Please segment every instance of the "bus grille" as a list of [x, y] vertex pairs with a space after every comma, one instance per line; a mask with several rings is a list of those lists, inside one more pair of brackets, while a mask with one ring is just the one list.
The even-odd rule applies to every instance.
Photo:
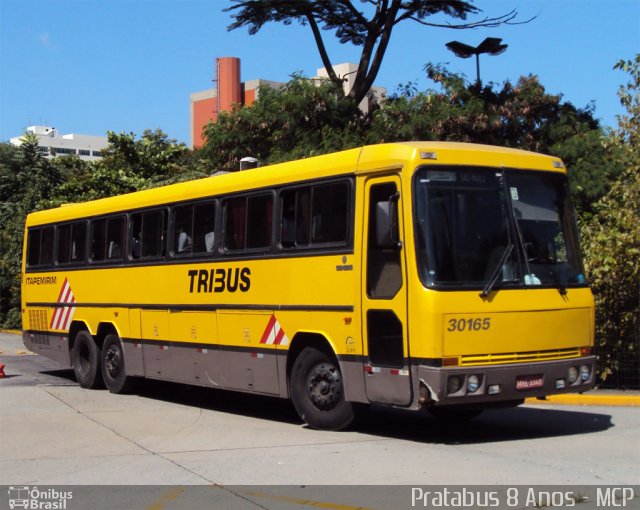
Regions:
[[476, 355], [466, 355], [460, 356], [459, 362], [459, 366], [501, 364], [546, 361], [560, 359], [572, 358], [581, 356], [581, 348], [571, 348], [569, 349], [563, 349], [517, 353], [486, 354]]
[[29, 329], [36, 331], [44, 331], [48, 330], [47, 311], [46, 309], [31, 309], [28, 316], [29, 318]]

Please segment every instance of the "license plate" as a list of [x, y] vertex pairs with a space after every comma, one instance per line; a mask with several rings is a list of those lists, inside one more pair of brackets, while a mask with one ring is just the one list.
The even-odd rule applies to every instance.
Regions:
[[539, 388], [543, 387], [543, 375], [534, 375], [532, 376], [521, 376], [516, 379], [516, 390], [525, 390], [530, 389]]

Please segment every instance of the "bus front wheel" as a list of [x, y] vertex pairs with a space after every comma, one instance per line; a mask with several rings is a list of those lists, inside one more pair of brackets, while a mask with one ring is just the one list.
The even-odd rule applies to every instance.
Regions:
[[124, 352], [120, 338], [114, 334], [108, 334], [104, 340], [101, 355], [101, 361], [102, 373], [105, 384], [110, 392], [115, 394], [126, 393], [131, 388], [132, 382], [132, 378], [126, 375]]
[[340, 430], [349, 426], [354, 420], [356, 416], [357, 404], [345, 401], [343, 379], [337, 361], [332, 357], [313, 347], [306, 347], [296, 359], [293, 365], [290, 377], [290, 392], [293, 404], [300, 417], [312, 428], [326, 430]]
[[71, 352], [71, 359], [72, 365], [77, 382], [81, 387], [89, 389], [94, 389], [103, 387], [102, 373], [100, 367], [100, 351], [91, 334], [85, 330], [77, 332]]

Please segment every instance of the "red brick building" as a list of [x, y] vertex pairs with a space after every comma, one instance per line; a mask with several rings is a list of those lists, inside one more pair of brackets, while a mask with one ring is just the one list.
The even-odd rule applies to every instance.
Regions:
[[[230, 111], [234, 104], [244, 106], [251, 105], [257, 98], [259, 87], [266, 86], [277, 88], [285, 84], [280, 82], [258, 79], [242, 82], [241, 78], [240, 59], [235, 57], [222, 57], [216, 59], [215, 80], [217, 87], [190, 94], [190, 142], [192, 148], [200, 148], [204, 143], [203, 131], [208, 122], [217, 120], [219, 112]], [[355, 72], [358, 67], [354, 64], [345, 63], [334, 66], [335, 73], [344, 78], [345, 94], [349, 91], [355, 78]], [[386, 88], [373, 86], [368, 97], [363, 100], [359, 107], [365, 112], [369, 110], [372, 102], [380, 101], [386, 94]], [[323, 68], [319, 68], [315, 79], [328, 79], [327, 71]]]

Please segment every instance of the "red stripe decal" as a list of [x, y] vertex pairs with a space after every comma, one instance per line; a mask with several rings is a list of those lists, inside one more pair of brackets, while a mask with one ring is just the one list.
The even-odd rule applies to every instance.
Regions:
[[276, 345], [280, 345], [280, 343], [285, 335], [284, 330], [281, 328], [280, 328], [276, 336], [274, 343]]
[[267, 341], [275, 324], [276, 320], [276, 318], [274, 314], [272, 314], [270, 318], [269, 322], [266, 328], [260, 341], [261, 344], [265, 344]]

